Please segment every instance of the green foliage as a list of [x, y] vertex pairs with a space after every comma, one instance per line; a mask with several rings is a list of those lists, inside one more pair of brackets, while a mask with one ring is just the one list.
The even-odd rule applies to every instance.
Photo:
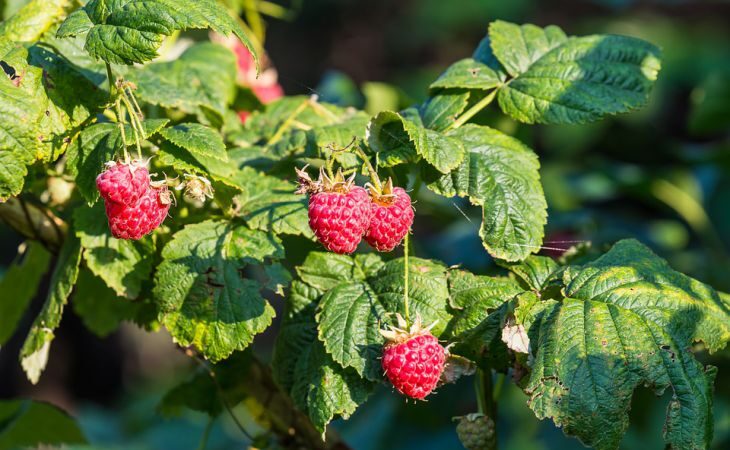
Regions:
[[[68, 298], [88, 329], [104, 337], [128, 319], [148, 329], [165, 326], [175, 342], [213, 362], [169, 393], [159, 407], [169, 416], [188, 408], [217, 416], [246, 397], [240, 375], [251, 361], [251, 342], [273, 323], [275, 293], [286, 299], [271, 365], [279, 387], [323, 435], [332, 419], [350, 417], [383, 379], [380, 359], [384, 342], [380, 332], [400, 314], [412, 322], [419, 316], [454, 354], [486, 371], [512, 369], [538, 418], [550, 418], [567, 433], [598, 449], [617, 449], [628, 426], [628, 411], [634, 389], [645, 384], [658, 393], [672, 389], [664, 440], [673, 448], [707, 448], [712, 436], [712, 389], [716, 370], [698, 363], [691, 350], [720, 351], [730, 339], [730, 300], [706, 285], [679, 273], [635, 240], [620, 241], [607, 254], [573, 254], [558, 260], [534, 254], [542, 247], [548, 212], [536, 153], [506, 131], [505, 122], [481, 111], [495, 99], [507, 117], [526, 124], [578, 124], [633, 110], [645, 104], [660, 67], [658, 48], [639, 39], [610, 35], [571, 37], [558, 28], [494, 22], [472, 55], [453, 64], [432, 84], [426, 101], [402, 110], [403, 95], [374, 84], [366, 86], [367, 112], [324, 103], [313, 97], [286, 97], [265, 105], [249, 99], [253, 91], [239, 87], [236, 55], [223, 45], [195, 42], [179, 58], [135, 66], [155, 59], [165, 37], [187, 29], [211, 29], [223, 35], [234, 33], [252, 50], [238, 22], [214, 0], [92, 0], [69, 14], [54, 36], [48, 33], [67, 11], [57, 1], [44, 10], [33, 0], [18, 16], [0, 26], [0, 114], [0, 201], [24, 192], [47, 196], [43, 181], [50, 176], [73, 185], [70, 197], [48, 207], [71, 225], [52, 274], [50, 292], [21, 352], [21, 363], [32, 382], [38, 381]], [[432, 197], [462, 197], [483, 211], [479, 234], [485, 249], [510, 276], [478, 274], [408, 254], [408, 259], [366, 252], [350, 256], [313, 251], [306, 197], [295, 194], [295, 168], [304, 167], [348, 170], [362, 185], [371, 165], [406, 189], [438, 219], [443, 213]], [[189, 180], [210, 182], [214, 195], [179, 195], [164, 226], [139, 241], [117, 240], [110, 235], [94, 181], [106, 162], [124, 159], [133, 144], [151, 158], [150, 171], [182, 190]], [[7, 342], [51, 261], [49, 253], [32, 243], [0, 284], [14, 301], [0, 303], [0, 343]], [[8, 432], [28, 436], [22, 420], [0, 420], [0, 449]], [[719, 107], [706, 99], [698, 99], [695, 117], [711, 117]], [[21, 419], [36, 407], [12, 405], [0, 412]], [[243, 125], [236, 114], [242, 103], [254, 110]], [[289, 270], [302, 259], [294, 279]]]
[[447, 196], [468, 196], [470, 203], [483, 207], [483, 220], [480, 232], [484, 245], [492, 256], [512, 261], [523, 259], [540, 248], [543, 236], [543, 227], [547, 218], [547, 208], [538, 173], [539, 163], [535, 154], [521, 142], [496, 130], [484, 126], [468, 125], [452, 131], [449, 136], [462, 142], [468, 151], [468, 156], [459, 167], [447, 175], [434, 177], [428, 186], [437, 193]]
[[622, 36], [600, 35], [567, 38], [559, 28], [553, 26], [543, 29], [530, 25], [519, 26], [498, 21], [489, 26], [494, 53], [512, 77], [498, 92], [499, 103], [504, 112], [517, 120], [527, 123], [583, 123], [597, 120], [606, 115], [625, 112], [642, 106], [647, 102], [649, 91], [660, 69], [659, 49], [641, 40]]
[[267, 260], [280, 259], [284, 256], [283, 249], [279, 240], [262, 232], [249, 229], [245, 226], [210, 220], [188, 226], [176, 234], [162, 251], [163, 261], [156, 271], [154, 293], [160, 309], [160, 320], [168, 329], [176, 341], [184, 346], [193, 345], [206, 357], [215, 362], [224, 359], [235, 350], [244, 350], [252, 341], [254, 336], [269, 326], [275, 314], [273, 309], [260, 293], [263, 286], [258, 282], [245, 276], [247, 266], [261, 265]]
[[30, 242], [24, 245], [13, 263], [0, 280], [0, 290], [3, 294], [3, 299], [0, 303], [0, 345], [4, 345], [13, 334], [24, 312], [36, 294], [39, 285], [50, 264], [51, 255], [38, 243]]
[[54, 406], [46, 403], [29, 400], [12, 400], [10, 401], [0, 401], [0, 443], [0, 449], [7, 450], [22, 448], [34, 448], [40, 445], [84, 444], [86, 440], [77, 424], [68, 414]]
[[213, 120], [219, 124], [235, 97], [236, 64], [235, 55], [223, 46], [211, 43], [199, 43], [186, 50], [178, 59], [168, 62], [156, 62], [130, 73], [128, 78], [137, 85], [137, 94], [144, 101], [150, 104], [175, 109], [188, 114], [196, 114], [199, 119]]
[[152, 268], [152, 260], [155, 249], [154, 243], [148, 239], [135, 242], [113, 238], [104, 220], [99, 220], [103, 215], [104, 206], [99, 202], [92, 208], [80, 208], [74, 214], [76, 235], [80, 240], [84, 250], [83, 255], [87, 268], [94, 274], [100, 278], [119, 296], [133, 299], [140, 295], [143, 282], [149, 279]]
[[706, 448], [710, 443], [712, 431], [712, 384], [717, 370], [712, 367], [705, 368], [693, 358], [690, 348], [693, 342], [702, 341], [711, 351], [723, 347], [730, 338], [730, 311], [712, 288], [675, 271], [643, 245], [632, 240], [618, 242], [605, 256], [582, 267], [568, 267], [563, 276], [565, 299], [560, 301], [549, 300], [533, 304], [525, 324], [535, 349], [535, 358], [525, 391], [530, 395], [530, 406], [539, 418], [550, 417], [569, 434], [576, 435], [586, 444], [599, 449], [616, 449], [628, 425], [628, 411], [633, 390], [641, 384], [651, 386], [659, 395], [668, 387], [674, 392], [668, 408], [664, 437], [668, 445], [674, 448]]
[[82, 250], [80, 240], [73, 234], [68, 235], [62, 247], [51, 278], [49, 294], [43, 307], [33, 324], [21, 350], [20, 357], [23, 368], [29, 380], [34, 384], [38, 382], [41, 373], [45, 368], [47, 362], [51, 342], [54, 338], [54, 330], [59, 326], [66, 303], [78, 276]]
[[255, 49], [241, 27], [230, 15], [226, 9], [213, 0], [91, 0], [84, 7], [73, 12], [60, 27], [57, 33], [60, 38], [85, 34], [85, 48], [92, 57], [114, 64], [124, 64], [143, 63], [155, 58], [164, 36], [168, 36], [179, 30], [209, 28], [223, 35], [235, 34], [248, 49], [257, 61]]
[[[0, 58], [6, 66], [7, 76], [0, 76], [0, 112], [4, 119], [0, 129], [0, 201], [16, 195], [21, 191], [28, 166], [37, 161], [48, 162], [55, 159], [64, 151], [71, 129], [85, 121], [93, 111], [97, 110], [102, 100], [98, 88], [83, 77], [65, 60], [43, 48], [36, 45], [29, 48], [6, 41], [0, 40]], [[73, 94], [77, 89], [80, 94]]]

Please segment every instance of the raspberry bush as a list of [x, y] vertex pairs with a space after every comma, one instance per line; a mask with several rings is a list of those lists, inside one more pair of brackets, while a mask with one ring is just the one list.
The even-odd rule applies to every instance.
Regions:
[[[25, 340], [19, 359], [30, 381], [37, 382], [53, 352], [53, 338], [69, 301], [91, 331], [104, 335], [126, 319], [152, 332], [164, 326], [175, 342], [201, 364], [201, 371], [163, 398], [162, 411], [185, 407], [219, 416], [246, 398], [263, 406], [260, 415], [270, 432], [255, 438], [262, 448], [332, 448], [345, 445], [327, 426], [334, 418], [349, 418], [379, 383], [418, 400], [437, 394], [437, 385], [463, 382], [462, 374], [489, 381], [494, 373], [511, 373], [538, 419], [546, 418], [594, 449], [617, 449], [629, 423], [630, 400], [639, 385], [673, 393], [662, 434], [669, 449], [707, 449], [711, 440], [714, 368], [698, 362], [693, 352], [723, 350], [730, 338], [730, 296], [676, 271], [638, 240], [621, 240], [603, 254], [576, 247], [558, 260], [539, 255], [548, 216], [536, 152], [498, 127], [498, 113], [525, 124], [583, 124], [644, 106], [660, 70], [660, 51], [647, 41], [616, 35], [567, 36], [560, 28], [493, 22], [471, 57], [454, 62], [430, 85], [428, 101], [397, 111], [366, 112], [320, 102], [316, 96], [284, 96], [275, 70], [246, 24], [215, 0], [91, 0], [87, 2], [34, 0], [2, 25], [0, 39], [0, 111], [0, 216], [29, 239], [7, 277], [21, 277], [3, 301], [14, 303], [2, 320], [1, 345], [10, 337], [44, 273], [51, 272], [46, 302]], [[481, 210], [480, 238], [485, 251], [505, 270], [499, 277], [477, 274], [418, 256], [418, 210], [437, 198], [462, 197]], [[459, 421], [459, 433], [468, 448], [495, 448], [494, 409], [483, 405], [488, 383], [478, 383], [480, 412]], [[250, 349], [253, 339], [271, 326], [277, 309], [283, 311], [270, 367]], [[169, 47], [184, 30], [202, 30], [178, 57], [169, 57]], [[308, 249], [300, 264], [293, 264], [289, 251], [295, 243]]]

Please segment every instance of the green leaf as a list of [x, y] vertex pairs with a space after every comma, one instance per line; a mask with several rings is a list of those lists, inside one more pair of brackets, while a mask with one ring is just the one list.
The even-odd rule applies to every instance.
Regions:
[[354, 370], [341, 368], [326, 352], [321, 342], [317, 338], [317, 331], [314, 313], [320, 291], [302, 282], [294, 281], [288, 299], [280, 332], [277, 338], [272, 364], [275, 379], [291, 396], [296, 406], [308, 415], [317, 429], [324, 434], [327, 424], [337, 416], [348, 418], [361, 403], [365, 401], [373, 387], [372, 383], [359, 377]]
[[319, 338], [332, 358], [344, 367], [352, 367], [362, 376], [371, 380], [378, 380], [382, 378], [382, 370], [379, 360], [382, 352], [383, 338], [378, 330], [388, 321], [385, 316], [386, 309], [381, 300], [367, 283], [351, 283], [340, 285], [328, 291], [321, 299], [317, 319], [319, 326]]
[[327, 291], [345, 282], [364, 281], [367, 277], [375, 275], [383, 265], [381, 258], [375, 254], [369, 254], [357, 255], [353, 257], [326, 252], [310, 252], [302, 265], [296, 268], [298, 274], [302, 281], [320, 291]]
[[651, 316], [655, 309], [673, 312], [672, 317], [680, 323], [673, 324], [678, 328], [676, 332], [689, 333], [678, 341], [702, 341], [710, 351], [714, 352], [724, 347], [730, 339], [730, 308], [713, 288], [707, 285], [671, 269], [667, 263], [656, 255], [648, 248], [635, 240], [624, 240], [617, 243], [611, 251], [595, 261], [579, 268], [568, 268], [564, 275], [566, 296], [609, 302], [631, 310], [648, 320], [653, 320], [660, 324], [664, 318]]
[[38, 288], [48, 268], [51, 257], [41, 244], [34, 242], [29, 242], [22, 245], [18, 255], [13, 263], [7, 270], [0, 281], [0, 290], [3, 294], [0, 304], [0, 345], [4, 345], [13, 334], [23, 314], [31, 301], [35, 296]]
[[171, 127], [165, 128], [160, 131], [161, 136], [174, 144], [187, 150], [198, 158], [205, 159], [216, 159], [224, 162], [228, 161], [228, 157], [223, 139], [220, 134], [211, 128], [201, 124], [195, 123], [183, 123]]
[[[195, 123], [185, 123], [161, 130], [160, 135], [169, 142], [158, 142], [159, 148], [159, 163], [170, 166], [178, 171], [198, 173], [214, 181], [226, 185], [221, 189], [232, 188], [237, 188], [236, 183], [231, 179], [235, 172], [235, 167], [229, 163], [225, 145], [219, 133], [207, 126]], [[229, 200], [227, 191], [222, 199], [217, 195], [216, 200], [223, 199], [224, 206]], [[218, 190], [222, 187], [214, 184], [214, 188]]]
[[308, 224], [308, 216], [307, 201], [305, 196], [294, 194], [295, 187], [293, 183], [271, 176], [260, 173], [251, 168], [246, 167], [234, 176], [235, 185], [243, 191], [235, 197], [235, 214], [244, 219], [251, 228], [281, 234], [303, 235], [311, 239], [313, 234]]
[[498, 100], [503, 111], [518, 121], [529, 123], [583, 123], [597, 120], [606, 115], [626, 112], [641, 107], [647, 102], [649, 93], [660, 68], [659, 49], [643, 40], [623, 36], [601, 35], [568, 38], [556, 27], [541, 29], [532, 25], [519, 26], [502, 22], [495, 22], [489, 27], [494, 53], [514, 78], [499, 89]]
[[539, 163], [535, 154], [518, 140], [488, 127], [473, 125], [466, 125], [450, 132], [449, 136], [464, 143], [469, 155], [460, 166], [447, 175], [434, 174], [428, 186], [432, 191], [445, 196], [469, 197], [470, 203], [483, 207], [483, 219], [480, 233], [484, 246], [492, 256], [510, 261], [522, 260], [540, 248], [544, 232], [543, 227], [547, 219], [546, 204], [538, 172]]
[[85, 48], [93, 57], [115, 64], [125, 64], [142, 63], [155, 58], [165, 35], [169, 36], [178, 31], [190, 29], [210, 29], [227, 36], [234, 33], [252, 54], [255, 62], [258, 67], [257, 53], [241, 27], [222, 5], [213, 0], [91, 0], [84, 8], [69, 16], [58, 32], [60, 37], [72, 36], [87, 32]]
[[0, 129], [0, 201], [17, 194], [21, 191], [28, 166], [39, 160], [48, 161], [54, 160], [65, 148], [69, 130], [84, 121], [100, 104], [100, 90], [81, 75], [66, 61], [45, 49], [35, 46], [29, 48], [6, 43], [0, 51], [0, 57], [10, 75], [0, 77], [0, 115], [4, 116]]
[[[84, 128], [73, 141], [68, 149], [66, 167], [68, 173], [74, 177], [79, 191], [88, 204], [93, 204], [99, 197], [96, 181], [97, 176], [103, 171], [105, 162], [114, 161], [122, 152], [122, 139], [119, 125], [110, 123], [99, 123]], [[155, 134], [168, 123], [169, 119], [151, 119], [143, 121], [145, 132], [148, 137]], [[125, 128], [125, 136], [127, 140], [127, 145], [133, 145], [134, 133], [128, 124]]]
[[469, 101], [470, 94], [468, 91], [456, 90], [441, 90], [430, 97], [428, 101], [421, 106], [420, 111], [424, 126], [437, 131], [443, 131], [453, 124], [457, 118], [465, 109]]
[[0, 450], [11, 450], [23, 448], [37, 448], [51, 445], [74, 444], [85, 444], [86, 440], [80, 428], [72, 417], [57, 407], [47, 403], [29, 400], [2, 400], [0, 404]]
[[490, 342], [499, 330], [501, 320], [497, 317], [496, 324], [493, 319], [499, 315], [492, 315], [492, 312], [525, 290], [514, 280], [502, 277], [477, 276], [465, 271], [450, 271], [449, 276], [450, 306], [454, 309], [453, 318], [449, 323], [445, 334], [454, 337], [458, 337], [461, 342], [478, 336], [480, 344]]
[[552, 258], [543, 256], [531, 255], [524, 260], [519, 262], [497, 261], [499, 265], [508, 269], [516, 275], [531, 289], [540, 292], [544, 290], [548, 285], [552, 281], [559, 277], [561, 268]]
[[81, 319], [86, 327], [96, 335], [102, 338], [117, 330], [122, 321], [134, 318], [136, 311], [141, 303], [131, 302], [117, 295], [113, 290], [106, 286], [104, 281], [87, 270], [81, 270], [71, 302], [74, 311]]
[[[411, 319], [419, 314], [425, 325], [437, 324], [431, 330], [434, 335], [438, 336], [443, 332], [452, 316], [447, 309], [449, 297], [446, 268], [440, 263], [424, 259], [411, 257], [409, 261], [409, 306]], [[388, 312], [397, 312], [405, 317], [405, 309], [404, 298], [405, 290], [404, 279], [405, 271], [403, 259], [399, 258], [388, 262], [380, 268], [376, 274], [368, 278], [368, 282]]]
[[220, 45], [211, 43], [199, 43], [189, 48], [176, 61], [153, 63], [129, 73], [128, 78], [137, 85], [136, 95], [146, 103], [179, 110], [189, 114], [197, 114], [199, 118], [206, 118], [208, 113], [213, 112], [220, 122], [235, 98], [237, 73], [235, 55], [228, 49]]
[[486, 64], [475, 60], [471, 58], [465, 58], [453, 64], [435, 81], [430, 85], [430, 89], [449, 88], [488, 90], [501, 85], [504, 79], [502, 74], [494, 70]]
[[526, 391], [530, 397], [530, 406], [539, 418], [551, 418], [568, 434], [577, 436], [586, 444], [598, 449], [618, 449], [621, 438], [628, 426], [628, 411], [634, 389], [642, 385], [651, 386], [659, 395], [668, 387], [674, 392], [667, 411], [664, 438], [670, 448], [709, 448], [712, 435], [712, 385], [717, 369], [704, 367], [692, 357], [691, 346], [694, 341], [703, 341], [710, 350], [718, 350], [726, 344], [730, 331], [730, 314], [717, 293], [708, 286], [672, 270], [666, 263], [637, 241], [627, 240], [618, 243], [604, 256], [582, 267], [569, 267], [564, 274], [566, 299], [560, 302], [550, 300], [534, 303], [539, 310], [529, 327], [531, 347], [537, 349]]
[[244, 350], [252, 341], [254, 336], [269, 326], [275, 314], [274, 310], [259, 292], [263, 288], [258, 281], [244, 277], [244, 269], [249, 265], [260, 265], [269, 259], [279, 259], [283, 257], [283, 247], [278, 239], [263, 232], [249, 229], [244, 226], [211, 220], [187, 226], [176, 234], [162, 251], [163, 262], [159, 265], [155, 278], [154, 294], [160, 308], [160, 320], [169, 330], [176, 342], [184, 346], [193, 345], [207, 358], [215, 362], [224, 359], [235, 350]]
[[375, 116], [371, 121], [368, 127], [368, 143], [375, 152], [388, 152], [397, 151], [420, 155], [440, 172], [447, 173], [457, 167], [464, 159], [466, 152], [462, 143], [458, 140], [424, 127], [422, 123], [417, 122], [413, 116], [405, 117], [401, 114], [389, 111], [384, 111]]
[[92, 208], [79, 208], [75, 210], [74, 215], [76, 233], [84, 250], [84, 258], [86, 262], [86, 266], [119, 296], [131, 299], [138, 297], [142, 289], [142, 284], [150, 278], [155, 250], [152, 240], [148, 238], [138, 241], [121, 240], [112, 237], [107, 224], [102, 203], [98, 203]]
[[80, 35], [88, 32], [95, 26], [85, 9], [81, 8], [70, 13], [58, 29], [55, 35], [60, 38], [65, 38]]
[[312, 344], [302, 349], [302, 353], [296, 364], [295, 371], [296, 378], [291, 394], [296, 406], [306, 411], [315, 427], [324, 435], [328, 423], [337, 416], [347, 420], [360, 404], [365, 402], [373, 388], [372, 383], [359, 377], [352, 371], [343, 368], [336, 364], [326, 352], [321, 342], [314, 340]]
[[[316, 317], [319, 327], [319, 338], [332, 358], [343, 367], [355, 369], [359, 375], [371, 380], [378, 380], [382, 378], [379, 360], [383, 341], [378, 329], [392, 321], [395, 313], [405, 314], [404, 300], [404, 260], [399, 259], [383, 264], [379, 257], [371, 254], [353, 257], [328, 253], [312, 252], [297, 270], [302, 280], [324, 294], [320, 301]], [[432, 332], [437, 335], [443, 330], [450, 317], [446, 309], [448, 298], [445, 267], [430, 261], [414, 258], [410, 262], [410, 313], [412, 318], [419, 314], [427, 325], [438, 321]]]
[[63, 244], [50, 281], [49, 293], [43, 308], [35, 320], [31, 328], [20, 353], [22, 367], [31, 383], [36, 384], [46, 365], [51, 342], [54, 338], [54, 331], [60, 323], [65, 305], [76, 281], [78, 275], [81, 258], [81, 245], [79, 239], [72, 233], [68, 233]]
[[562, 44], [568, 39], [564, 32], [558, 26], [549, 26], [544, 29], [531, 24], [519, 25], [497, 20], [489, 25], [489, 37], [491, 41], [491, 47], [495, 56], [513, 78], [525, 72], [546, 53]]
[[181, 415], [183, 408], [186, 408], [206, 413], [213, 418], [221, 414], [226, 406], [235, 407], [246, 397], [246, 388], [244, 384], [249, 380], [241, 374], [250, 372], [251, 357], [248, 351], [243, 353], [235, 353], [229, 358], [217, 364], [211, 366], [209, 370], [201, 368], [188, 380], [176, 386], [165, 394], [158, 407], [162, 414], [169, 417]]
[[35, 42], [65, 14], [65, 9], [69, 7], [68, 0], [33, 0], [28, 2], [18, 11], [12, 16], [6, 20], [0, 23], [0, 39], [16, 42]]

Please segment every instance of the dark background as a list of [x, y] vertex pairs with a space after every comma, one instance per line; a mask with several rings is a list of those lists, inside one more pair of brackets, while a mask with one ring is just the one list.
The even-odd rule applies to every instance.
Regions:
[[[524, 127], [494, 114], [494, 125], [517, 136], [540, 154], [542, 176], [550, 210], [545, 253], [556, 253], [578, 241], [590, 241], [598, 247], [631, 235], [650, 245], [675, 268], [725, 291], [730, 291], [730, 1], [691, 1], [573, 0], [569, 1], [503, 0], [338, 1], [304, 0], [296, 5], [292, 20], [268, 20], [266, 46], [287, 94], [319, 94], [324, 100], [370, 108], [380, 92], [396, 93], [398, 107], [424, 99], [427, 85], [450, 63], [470, 55], [492, 19], [559, 25], [569, 34], [618, 33], [642, 38], [663, 47], [663, 68], [649, 105], [643, 110], [585, 126]], [[76, 414], [90, 439], [106, 448], [196, 449], [207, 419], [193, 412], [174, 419], [162, 419], [154, 408], [165, 391], [190, 374], [193, 367], [164, 333], [148, 334], [129, 324], [103, 340], [87, 332], [69, 307], [53, 345], [48, 367], [38, 386], [28, 384], [17, 361], [18, 351], [33, 317], [44, 299], [37, 299], [16, 336], [0, 352], [0, 398], [29, 397], [51, 401]], [[450, 418], [476, 410], [469, 379], [444, 389], [425, 403], [406, 403], [383, 386], [350, 421], [335, 424], [355, 450], [460, 448]], [[478, 211], [459, 205], [472, 220], [466, 220], [453, 202], [421, 193], [415, 231], [417, 256], [436, 258], [483, 273], [496, 270], [478, 239]], [[526, 406], [526, 397], [508, 382], [500, 398], [498, 429], [501, 449], [527, 450], [583, 448], [577, 441], [565, 437], [549, 422], [538, 422]], [[663, 448], [661, 430], [669, 394], [657, 398], [647, 390], [639, 390], [633, 402], [631, 427], [621, 448], [646, 450]], [[701, 355], [703, 361], [717, 366], [714, 449], [730, 449], [730, 351], [726, 350], [713, 356]], [[226, 416], [216, 421], [207, 449], [241, 448], [245, 441]], [[22, 238], [0, 223], [0, 274], [11, 261]], [[270, 354], [275, 328], [256, 340], [256, 350], [265, 357]], [[247, 427], [256, 428], [243, 408], [236, 408]]]

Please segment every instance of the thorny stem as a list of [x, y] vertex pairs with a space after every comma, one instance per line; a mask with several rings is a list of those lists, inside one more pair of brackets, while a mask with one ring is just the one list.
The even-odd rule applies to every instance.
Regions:
[[404, 240], [404, 301], [405, 317], [406, 323], [410, 325], [409, 306], [409, 241], [410, 229], [406, 234]]
[[379, 178], [374, 168], [370, 162], [369, 159], [362, 149], [358, 146], [353, 146], [354, 150], [359, 158], [363, 161], [367, 168], [372, 182], [378, 192], [382, 192], [382, 186]]
[[121, 87], [120, 91], [121, 93], [121, 98], [129, 114], [131, 124], [135, 138], [135, 142], [139, 159], [142, 159], [141, 143], [140, 136], [140, 131], [142, 127], [136, 112], [133, 107], [125, 91], [124, 87]]
[[491, 103], [495, 97], [497, 91], [496, 89], [492, 91], [485, 97], [460, 116], [445, 129], [444, 132], [457, 128], [463, 125], [467, 122], [483, 109]]
[[125, 121], [123, 112], [120, 100], [118, 98], [116, 102], [117, 118], [118, 122], [122, 139], [122, 146], [124, 154], [126, 164], [130, 164], [130, 159], [128, 151], [127, 151], [125, 126]]

